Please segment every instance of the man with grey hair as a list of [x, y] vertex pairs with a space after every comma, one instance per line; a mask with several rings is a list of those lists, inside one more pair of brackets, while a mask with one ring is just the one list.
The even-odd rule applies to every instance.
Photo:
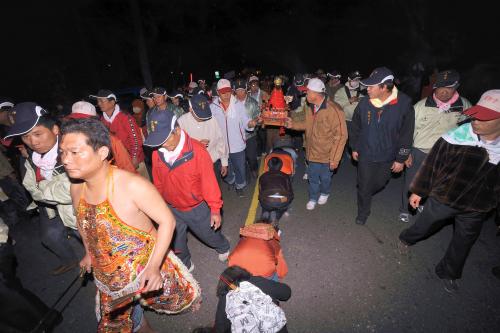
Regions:
[[290, 118], [287, 118], [286, 127], [296, 130], [305, 131], [306, 137], [306, 158], [308, 162], [309, 196], [309, 200], [306, 206], [307, 210], [313, 210], [317, 204], [322, 205], [326, 204], [331, 190], [331, 179], [334, 170], [338, 168], [347, 138], [347, 132], [345, 118], [341, 108], [338, 104], [327, 99], [325, 92], [326, 89], [324, 83], [319, 78], [313, 78], [308, 81], [306, 98], [310, 105], [306, 110], [306, 116], [305, 121], [295, 122]]

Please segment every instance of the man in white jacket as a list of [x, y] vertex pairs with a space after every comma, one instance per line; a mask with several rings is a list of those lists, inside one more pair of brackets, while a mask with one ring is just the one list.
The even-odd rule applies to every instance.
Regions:
[[190, 112], [183, 115], [178, 119], [179, 126], [190, 135], [189, 136], [199, 141], [205, 145], [214, 163], [220, 160], [221, 166], [222, 166], [220, 172], [222, 177], [227, 176], [229, 155], [228, 148], [222, 131], [216, 119], [213, 118], [209, 103], [205, 96], [199, 94], [192, 97], [189, 102]]
[[247, 186], [245, 160], [245, 150], [246, 146], [245, 131], [253, 131], [258, 121], [250, 119], [244, 107], [244, 103], [236, 103], [236, 97], [232, 95], [232, 90], [230, 81], [226, 79], [222, 79], [218, 81], [217, 90], [219, 98], [210, 105], [211, 113], [217, 121], [221, 129], [227, 145], [229, 153], [229, 166], [227, 175], [223, 180], [230, 185], [234, 184], [237, 193], [240, 197], [244, 197], [244, 188]]

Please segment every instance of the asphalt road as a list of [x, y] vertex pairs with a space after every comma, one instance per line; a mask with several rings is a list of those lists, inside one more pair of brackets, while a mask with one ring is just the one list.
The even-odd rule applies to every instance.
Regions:
[[[402, 177], [392, 179], [386, 188], [374, 197], [371, 216], [364, 227], [354, 224], [356, 209], [356, 169], [348, 160], [343, 162], [333, 180], [332, 193], [327, 204], [306, 212], [307, 184], [302, 178], [304, 169], [302, 160], [294, 181], [295, 197], [289, 216], [282, 219], [282, 245], [290, 271], [284, 282], [292, 287], [292, 298], [282, 305], [287, 315], [289, 332], [500, 332], [500, 281], [491, 274], [491, 268], [500, 264], [500, 239], [495, 237], [496, 227], [492, 221], [485, 222], [481, 235], [471, 252], [466, 264], [458, 293], [451, 295], [444, 290], [440, 281], [434, 273], [434, 268], [446, 250], [453, 228], [450, 224], [435, 235], [413, 247], [408, 257], [400, 256], [396, 248], [397, 236], [407, 226], [397, 220]], [[70, 272], [60, 277], [51, 277], [48, 272], [57, 264], [52, 255], [40, 245], [36, 220], [22, 222], [14, 228], [13, 235], [17, 243], [15, 247], [19, 263], [18, 274], [24, 285], [50, 305], [54, 302], [78, 272]], [[211, 325], [214, 320], [217, 301], [215, 294], [218, 276], [226, 266], [218, 261], [216, 253], [191, 236], [189, 243], [195, 268], [193, 274], [202, 287], [203, 301], [200, 311], [173, 316], [159, 315], [148, 311], [146, 315], [152, 326], [160, 332], [190, 332], [197, 327]], [[55, 332], [94, 332], [96, 327], [94, 308], [95, 286], [90, 283], [79, 290], [76, 285], [63, 301], [62, 305], [70, 299], [72, 292], [76, 294], [64, 311], [64, 320]], [[250, 205], [254, 182], [244, 198], [239, 198], [222, 184], [224, 203], [224, 220], [223, 231], [233, 247], [237, 244], [239, 227], [243, 225]], [[82, 253], [81, 245], [74, 241], [75, 249]]]

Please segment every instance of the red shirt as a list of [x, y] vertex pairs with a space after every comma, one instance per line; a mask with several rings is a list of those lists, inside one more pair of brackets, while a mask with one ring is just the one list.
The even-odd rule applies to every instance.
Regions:
[[142, 134], [141, 130], [132, 116], [122, 112], [119, 112], [114, 119], [112, 123], [109, 122], [102, 117], [101, 120], [109, 129], [111, 134], [117, 137], [122, 142], [129, 154], [132, 160], [136, 159], [137, 163], [144, 162], [144, 155], [142, 147], [143, 143]]
[[154, 184], [166, 202], [173, 207], [181, 211], [188, 211], [205, 201], [210, 208], [212, 213], [219, 213], [223, 203], [221, 196], [221, 192], [214, 172], [212, 160], [204, 145], [197, 141], [192, 139], [185, 133], [186, 139], [182, 150], [179, 156], [172, 166], [166, 165], [157, 149], [152, 153], [152, 171]]

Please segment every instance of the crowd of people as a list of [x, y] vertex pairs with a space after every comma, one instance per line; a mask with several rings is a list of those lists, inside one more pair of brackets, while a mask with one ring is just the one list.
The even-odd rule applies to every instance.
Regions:
[[[394, 216], [403, 223], [412, 223], [400, 234], [398, 247], [402, 255], [408, 254], [410, 246], [429, 237], [453, 218], [455, 227], [451, 243], [435, 270], [448, 292], [456, 292], [468, 254], [480, 234], [482, 224], [499, 208], [500, 192], [498, 163], [500, 159], [500, 90], [487, 90], [475, 106], [459, 93], [460, 77], [454, 69], [439, 72], [429, 94], [416, 103], [397, 87], [395, 74], [387, 67], [378, 67], [365, 77], [357, 70], [349, 72], [344, 83], [338, 71], [297, 74], [286, 85], [266, 83], [264, 88], [256, 75], [217, 80], [210, 88], [205, 80], [189, 83], [186, 88], [167, 92], [166, 87], [143, 88], [129, 110], [121, 109], [118, 97], [112, 91], [104, 89], [73, 104], [71, 114], [55, 119], [44, 107], [32, 102], [14, 103], [7, 99], [0, 100], [0, 123], [3, 137], [0, 157], [1, 217], [3, 234], [21, 218], [38, 216], [41, 243], [59, 259], [59, 265], [51, 270], [52, 275], [64, 274], [78, 268], [94, 276], [98, 294], [97, 301], [98, 332], [131, 332], [152, 330], [143, 316], [144, 307], [171, 314], [199, 308], [201, 299], [200, 287], [191, 273], [195, 267], [187, 242], [188, 230], [215, 252], [221, 262], [228, 262], [228, 267], [220, 276], [217, 292], [219, 299], [214, 326], [208, 330], [213, 332], [247, 331], [265, 324], [269, 332], [286, 332], [286, 317], [277, 304], [290, 298], [291, 290], [282, 280], [289, 271], [281, 249], [279, 221], [293, 201], [292, 178], [296, 172], [297, 155], [303, 154], [308, 168], [303, 176], [308, 185], [307, 211], [328, 203], [332, 178], [342, 161], [357, 165], [357, 213], [352, 222], [361, 226], [369, 222], [372, 197], [384, 188], [394, 174], [404, 173], [400, 212]], [[222, 181], [241, 198], [249, 198], [248, 184], [259, 177], [258, 159], [267, 165], [259, 179], [261, 215], [253, 226], [242, 227], [240, 240], [232, 251], [228, 240], [221, 230], [223, 205], [221, 186]], [[276, 90], [282, 93], [288, 115], [281, 127], [266, 124], [260, 112], [275, 102]], [[85, 255], [79, 259], [68, 240], [68, 234], [81, 242]], [[249, 310], [248, 303], [261, 304]], [[493, 273], [500, 278], [498, 266]]]

